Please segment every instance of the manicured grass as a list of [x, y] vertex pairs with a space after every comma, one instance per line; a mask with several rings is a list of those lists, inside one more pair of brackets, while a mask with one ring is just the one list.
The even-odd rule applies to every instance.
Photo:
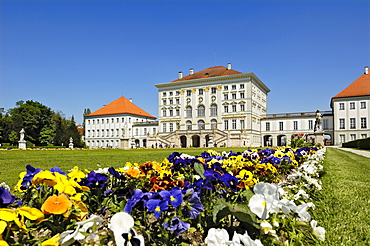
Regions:
[[[122, 150], [118, 149], [96, 150], [21, 150], [0, 151], [0, 183], [3, 182], [7, 183], [12, 188], [18, 181], [19, 173], [26, 170], [25, 167], [29, 164], [34, 167], [45, 170], [54, 167], [60, 167], [63, 171], [67, 171], [77, 166], [81, 169], [95, 170], [101, 167], [123, 167], [126, 162], [129, 162], [142, 164], [148, 161], [156, 161], [160, 162], [174, 151], [191, 155], [199, 155], [207, 148], [191, 148], [189, 149], [144, 149]], [[235, 152], [245, 150], [245, 148], [217, 148], [216, 151], [220, 152], [225, 151], [229, 152], [231, 150]]]
[[370, 245], [370, 191], [369, 187], [370, 181], [370, 159], [348, 152], [338, 149], [328, 148], [324, 166], [326, 173], [323, 177], [323, 191], [319, 194], [320, 200], [315, 202], [316, 207], [313, 216], [319, 223], [323, 227], [327, 230], [326, 239], [321, 245]]

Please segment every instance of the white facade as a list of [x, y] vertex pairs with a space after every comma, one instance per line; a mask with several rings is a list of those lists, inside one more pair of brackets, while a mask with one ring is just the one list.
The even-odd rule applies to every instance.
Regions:
[[[261, 146], [260, 129], [260, 119], [267, 113], [267, 94], [270, 90], [257, 76], [252, 73], [239, 73], [233, 75], [209, 77], [186, 80], [179, 80], [162, 84], [157, 84], [158, 92], [158, 108], [159, 134], [163, 140], [175, 145], [185, 147], [197, 147], [208, 146], [210, 139], [213, 145], [222, 146]], [[202, 70], [206, 74], [214, 68]], [[227, 70], [232, 68], [220, 67]]]
[[340, 145], [341, 143], [362, 138], [370, 137], [369, 117], [370, 115], [370, 96], [361, 96], [359, 97], [333, 98], [332, 103], [333, 112], [334, 112], [335, 145]]

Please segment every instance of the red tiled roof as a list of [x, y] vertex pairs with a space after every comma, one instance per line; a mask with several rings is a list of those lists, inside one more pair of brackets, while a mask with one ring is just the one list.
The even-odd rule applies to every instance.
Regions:
[[366, 74], [364, 74], [361, 76], [342, 91], [340, 93], [333, 97], [334, 98], [352, 97], [359, 96], [365, 96], [370, 95], [370, 75]]
[[124, 97], [121, 97], [105, 106], [86, 116], [110, 115], [119, 114], [130, 114], [148, 117], [153, 118], [157, 118], [153, 116], [143, 110]]
[[222, 66], [214, 66], [216, 67], [212, 67], [193, 73], [195, 74], [184, 76], [183, 78], [172, 81], [173, 82], [188, 80], [204, 78], [221, 76], [237, 74], [241, 74], [242, 73], [232, 69], [229, 69], [229, 71], [226, 67]]

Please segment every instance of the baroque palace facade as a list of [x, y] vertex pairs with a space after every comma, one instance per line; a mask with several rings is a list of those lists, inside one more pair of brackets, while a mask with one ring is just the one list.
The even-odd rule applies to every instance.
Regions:
[[[241, 147], [282, 146], [289, 144], [291, 135], [303, 133], [306, 137], [313, 136], [317, 111], [309, 112], [278, 114], [267, 114], [267, 99], [270, 89], [253, 73], [242, 73], [231, 68], [230, 62], [227, 67], [221, 66], [212, 67], [196, 72], [191, 68], [188, 75], [184, 76], [182, 72], [178, 72], [178, 78], [173, 81], [155, 85], [158, 89], [158, 119], [135, 105], [132, 101], [122, 97], [90, 114], [85, 116], [85, 142], [90, 148], [108, 147], [128, 149], [142, 147], [152, 148], [169, 147], [212, 147], [216, 146]], [[331, 111], [320, 112], [322, 116], [322, 129], [325, 139], [330, 140], [331, 144], [339, 145], [346, 141], [370, 136], [368, 121], [370, 114], [370, 80], [366, 66], [364, 74], [331, 99]]]

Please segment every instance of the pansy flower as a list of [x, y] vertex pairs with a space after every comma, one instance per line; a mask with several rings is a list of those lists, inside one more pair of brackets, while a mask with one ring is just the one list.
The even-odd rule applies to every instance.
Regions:
[[15, 200], [15, 196], [10, 194], [9, 190], [3, 187], [0, 187], [0, 208], [6, 207], [10, 204], [12, 204]]
[[186, 231], [190, 229], [190, 224], [182, 221], [177, 217], [174, 217], [169, 223], [165, 223], [163, 224], [163, 228], [167, 229], [168, 231], [172, 231], [176, 234], [174, 235], [177, 236]]
[[172, 206], [176, 209], [182, 203], [183, 199], [182, 191], [178, 188], [174, 188], [170, 191], [162, 191], [159, 193], [161, 197], [168, 200]]
[[35, 168], [30, 165], [27, 165], [26, 168], [26, 172], [22, 178], [21, 185], [20, 189], [22, 190], [26, 190], [31, 185], [31, 181], [36, 174], [42, 170], [40, 169]]
[[80, 185], [86, 186], [90, 188], [102, 188], [105, 186], [105, 182], [109, 179], [107, 175], [105, 174], [97, 173], [93, 171], [91, 171], [86, 178], [82, 179], [80, 183]]
[[153, 200], [149, 200], [146, 204], [147, 208], [150, 212], [154, 212], [154, 217], [157, 219], [161, 216], [162, 212], [167, 210], [168, 208], [168, 202], [167, 200], [155, 199], [151, 199]]
[[144, 246], [144, 239], [142, 235], [138, 235], [133, 227], [134, 227], [134, 219], [128, 213], [122, 212], [118, 212], [112, 216], [109, 226], [110, 230], [113, 231], [114, 236], [115, 240], [115, 245], [134, 246]]
[[203, 212], [203, 206], [200, 199], [198, 195], [195, 191], [187, 202], [190, 206], [189, 205], [188, 209], [183, 209], [183, 214], [188, 217], [195, 218], [199, 215], [202, 210]]
[[128, 200], [125, 206], [124, 211], [129, 214], [131, 213], [132, 209], [142, 198], [144, 194], [140, 189], [136, 189], [134, 192], [134, 195], [129, 199]]
[[46, 214], [63, 214], [70, 210], [72, 207], [72, 203], [65, 194], [61, 194], [57, 196], [55, 193], [54, 195], [47, 198], [43, 204], [41, 208], [42, 212]]

